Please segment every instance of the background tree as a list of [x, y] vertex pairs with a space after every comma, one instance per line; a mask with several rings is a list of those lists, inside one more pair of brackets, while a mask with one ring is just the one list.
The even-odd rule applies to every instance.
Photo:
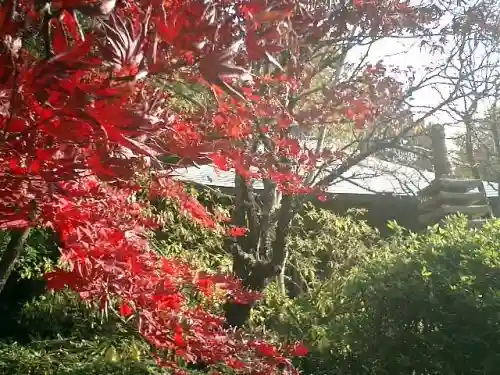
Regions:
[[482, 178], [476, 159], [474, 148], [474, 128], [478, 126], [481, 121], [482, 114], [479, 107], [481, 103], [496, 96], [499, 84], [498, 77], [498, 50], [495, 41], [499, 23], [498, 18], [490, 14], [488, 24], [492, 29], [492, 33], [477, 32], [474, 28], [475, 20], [486, 12], [491, 12], [487, 7], [494, 4], [479, 4], [475, 7], [471, 8], [470, 12], [466, 15], [463, 27], [457, 35], [457, 41], [465, 46], [469, 52], [466, 56], [461, 55], [457, 60], [457, 64], [451, 67], [447, 75], [450, 80], [456, 80], [458, 76], [464, 76], [460, 89], [462, 96], [462, 101], [449, 106], [448, 112], [454, 120], [463, 124], [465, 128], [464, 141], [465, 154], [472, 176], [478, 179]]
[[432, 156], [432, 141], [430, 135], [430, 129], [433, 124], [427, 124], [421, 127], [417, 127], [401, 140], [399, 145], [393, 148], [379, 152], [377, 156], [383, 160], [389, 161], [421, 171], [433, 171]]

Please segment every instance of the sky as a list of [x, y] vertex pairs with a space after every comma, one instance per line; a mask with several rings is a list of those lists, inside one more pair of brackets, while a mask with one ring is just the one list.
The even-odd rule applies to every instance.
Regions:
[[[386, 38], [374, 43], [367, 58], [368, 62], [373, 63], [383, 60], [386, 65], [391, 65], [403, 68], [411, 66], [419, 73], [423, 74], [425, 68], [438, 63], [445, 55], [433, 55], [428, 52], [420, 48], [420, 40], [414, 39], [408, 39]], [[440, 102], [442, 99], [437, 91], [444, 93], [446, 89], [442, 86], [436, 84], [433, 88], [429, 87], [421, 89], [412, 96], [412, 102], [414, 105], [429, 106]], [[448, 147], [453, 148], [453, 139], [463, 131], [463, 124], [450, 124], [455, 122], [447, 113], [440, 112], [428, 120], [439, 122], [447, 125], [446, 130], [448, 141]], [[357, 62], [366, 52], [366, 47], [359, 47], [351, 51], [347, 58], [348, 62]], [[484, 102], [479, 105], [479, 112], [486, 110], [488, 103]], [[442, 24], [450, 22], [451, 17], [443, 19]], [[465, 0], [470, 4], [473, 0]], [[416, 4], [417, 0], [411, 2]]]
[[[417, 41], [392, 39], [384, 39], [376, 42], [371, 48], [371, 50], [367, 57], [367, 62], [374, 63], [383, 60], [385, 64], [403, 68], [411, 66], [416, 70], [417, 74], [424, 71], [426, 67], [438, 62], [440, 59], [432, 55], [421, 50]], [[440, 95], [433, 88], [427, 87], [416, 92], [412, 97], [412, 104], [419, 106], [425, 106], [437, 103], [441, 100]], [[357, 61], [365, 55], [365, 48], [356, 48], [348, 54], [347, 62], [353, 62]], [[461, 128], [447, 126], [446, 129], [447, 138], [449, 138], [448, 147], [453, 148], [453, 143], [452, 138], [456, 136]], [[428, 120], [443, 122], [450, 122], [450, 119], [441, 112]]]
[[[374, 63], [383, 60], [385, 64], [405, 68], [409, 66], [413, 67], [418, 73], [423, 72], [426, 67], [431, 66], [439, 61], [440, 56], [432, 56], [431, 54], [421, 50], [417, 41], [407, 40], [409, 39], [402, 40], [391, 38], [380, 40], [374, 43], [367, 58], [367, 62]], [[412, 97], [415, 105], [430, 105], [439, 101], [440, 97], [433, 88], [423, 88]], [[350, 54], [347, 60], [352, 62], [357, 61], [364, 55], [366, 48], [355, 48]]]

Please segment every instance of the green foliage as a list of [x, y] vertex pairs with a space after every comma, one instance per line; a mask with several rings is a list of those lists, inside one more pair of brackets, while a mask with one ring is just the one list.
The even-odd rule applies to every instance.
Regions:
[[101, 313], [83, 302], [77, 295], [67, 292], [59, 293], [48, 293], [26, 303], [23, 307], [19, 315], [18, 320], [19, 325], [28, 331], [32, 340], [37, 341], [57, 338], [63, 336], [68, 337], [72, 336], [90, 340], [94, 337], [110, 335], [124, 331], [117, 320], [103, 317]]
[[55, 340], [51, 341], [44, 341], [27, 346], [16, 344], [0, 344], [0, 374], [22, 375], [99, 375], [103, 374], [110, 375], [167, 375], [166, 371], [159, 369], [152, 361], [144, 362], [132, 360], [129, 346], [122, 345], [124, 357], [116, 362], [106, 360], [105, 355], [107, 349], [105, 343], [101, 343], [95, 340], [89, 341]]
[[300, 284], [302, 289], [309, 290], [315, 283], [328, 279], [333, 275], [339, 276], [348, 273], [371, 254], [371, 246], [379, 240], [378, 232], [363, 221], [359, 219], [360, 212], [354, 211], [345, 216], [339, 216], [328, 210], [316, 208], [311, 204], [307, 204], [302, 214], [297, 216], [293, 223], [292, 233], [289, 238], [288, 246], [290, 253], [288, 268], [292, 270], [291, 274], [295, 285]]
[[[21, 278], [30, 279], [40, 278], [43, 274], [51, 270], [59, 256], [59, 251], [55, 240], [49, 231], [37, 229], [33, 229], [30, 233], [22, 253], [16, 264], [16, 270]], [[0, 256], [2, 256], [5, 250], [10, 238], [8, 231], [0, 231]]]
[[30, 332], [30, 340], [23, 345], [13, 342], [0, 342], [0, 373], [16, 375], [32, 374], [37, 375], [90, 375], [94, 374], [125, 375], [163, 375], [168, 373], [156, 367], [149, 355], [150, 351], [149, 346], [128, 330], [119, 319], [110, 315], [106, 317], [85, 305], [76, 295], [69, 293], [47, 294], [25, 304], [19, 318], [19, 325]]
[[302, 291], [295, 299], [284, 295], [276, 282], [269, 286], [266, 292], [265, 301], [257, 306], [252, 313], [251, 325], [254, 330], [265, 330], [273, 332], [285, 341], [306, 340], [313, 349], [315, 355], [324, 356], [323, 352], [332, 338], [326, 324], [332, 316], [332, 309], [345, 279], [361, 265], [372, 257], [377, 244], [381, 241], [377, 231], [358, 218], [358, 212], [353, 212], [346, 216], [339, 216], [326, 210], [307, 205], [303, 213], [295, 219], [289, 241], [290, 256], [288, 268], [292, 270], [291, 277], [298, 277], [294, 281], [294, 286], [300, 283]]
[[213, 95], [209, 89], [199, 84], [182, 80], [179, 76], [176, 81], [171, 79], [167, 81], [157, 77], [153, 85], [170, 94], [170, 96], [167, 101], [170, 108], [181, 113], [191, 113], [202, 108], [206, 110], [214, 105]]
[[17, 269], [21, 277], [30, 279], [39, 278], [45, 273], [51, 270], [59, 257], [59, 251], [56, 243], [50, 232], [36, 229], [32, 231], [29, 236], [20, 260], [19, 260]]
[[444, 228], [433, 227], [421, 234], [409, 234], [395, 225], [393, 237], [384, 242], [380, 242], [349, 273], [335, 274], [325, 282], [316, 284], [307, 294], [303, 294], [292, 300], [276, 292], [268, 295], [266, 304], [259, 312], [261, 320], [265, 320], [268, 329], [275, 329], [285, 342], [302, 338], [309, 346], [312, 353], [298, 364], [306, 374], [376, 375], [429, 375], [496, 374], [500, 365], [500, 255], [500, 221], [493, 221], [480, 231], [468, 231], [466, 218], [455, 218], [448, 221]]
[[[153, 242], [156, 250], [163, 255], [171, 257], [173, 256], [182, 258], [194, 266], [207, 271], [216, 271], [223, 272], [231, 270], [232, 262], [231, 257], [225, 253], [223, 246], [224, 238], [223, 233], [204, 228], [194, 222], [190, 218], [185, 216], [180, 212], [177, 204], [170, 200], [164, 200], [156, 203], [156, 208], [161, 215], [163, 222], [163, 229], [156, 232]], [[214, 193], [205, 191], [198, 191], [193, 188], [190, 193], [213, 211], [228, 214], [224, 199]]]
[[491, 222], [482, 231], [468, 231], [466, 218], [461, 217], [449, 221], [443, 230], [436, 227], [421, 235], [397, 236], [382, 249], [376, 259], [365, 265], [361, 271], [345, 286], [340, 307], [344, 312], [339, 318], [339, 324], [343, 326], [343, 332], [337, 341], [338, 349], [345, 350], [352, 363], [340, 373], [362, 374], [496, 374], [500, 363], [500, 252], [500, 221]]

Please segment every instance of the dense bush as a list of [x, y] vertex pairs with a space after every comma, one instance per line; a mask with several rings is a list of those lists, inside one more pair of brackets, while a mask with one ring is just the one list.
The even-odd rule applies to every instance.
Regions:
[[164, 375], [168, 373], [158, 368], [150, 356], [150, 348], [131, 331], [125, 327], [125, 323], [112, 314], [104, 315], [94, 309], [89, 309], [75, 294], [62, 292], [55, 294], [48, 294], [25, 303], [18, 317], [19, 326], [29, 330], [30, 340], [22, 343], [4, 340], [0, 345], [0, 374], [25, 375], [94, 375]]
[[423, 234], [403, 237], [399, 231], [394, 238], [380, 253], [376, 259], [365, 265], [344, 289], [340, 306], [344, 312], [337, 321], [343, 328], [343, 334], [336, 344], [355, 360], [340, 373], [348, 374], [468, 374], [497, 374], [500, 363], [500, 221], [490, 222], [482, 231], [468, 231], [466, 218], [457, 218], [449, 221], [444, 229], [434, 228]]
[[[46, 284], [41, 278], [43, 274], [51, 269], [59, 257], [59, 250], [55, 239], [49, 231], [45, 231], [34, 229], [30, 233], [25, 245], [24, 250], [17, 262], [14, 271], [10, 276], [0, 296], [0, 338], [14, 338], [20, 340], [26, 340], [31, 329], [30, 327], [22, 326], [19, 321], [22, 308], [24, 304], [39, 296], [43, 295], [46, 291]], [[8, 231], [0, 231], [0, 256], [2, 256], [10, 239]]]
[[[154, 246], [157, 251], [163, 255], [179, 257], [185, 260], [191, 264], [201, 269], [222, 272], [231, 270], [231, 257], [226, 254], [223, 248], [224, 238], [223, 233], [213, 231], [202, 227], [179, 211], [178, 205], [171, 200], [164, 199], [155, 203], [157, 213], [161, 215], [163, 222], [163, 227], [156, 232], [153, 241]], [[194, 196], [213, 212], [218, 212], [222, 214], [228, 214], [226, 207], [229, 198], [215, 192], [205, 191], [198, 191], [193, 188], [190, 193]]]
[[124, 353], [129, 353], [129, 356], [116, 362], [106, 359], [107, 348], [103, 345], [98, 346], [96, 341], [90, 342], [80, 341], [60, 340], [58, 341], [45, 341], [27, 346], [15, 344], [6, 345], [0, 343], [0, 373], [4, 374], [21, 375], [100, 375], [167, 375], [166, 371], [157, 368], [152, 361], [147, 363], [136, 361], [130, 358], [130, 349]]
[[[16, 266], [16, 274], [19, 278], [30, 279], [34, 279], [38, 278], [44, 273], [50, 270], [59, 257], [59, 252], [56, 240], [51, 232], [46, 230], [33, 229], [28, 237], [21, 256], [18, 260]], [[9, 231], [0, 231], [0, 256], [2, 256], [9, 240], [10, 240]]]
[[316, 208], [311, 204], [307, 204], [301, 213], [295, 217], [288, 243], [289, 257], [287, 265], [288, 292], [293, 296], [308, 290], [312, 286], [333, 276], [338, 277], [349, 272], [357, 265], [365, 259], [370, 256], [371, 250], [380, 238], [379, 233], [364, 221], [359, 219], [360, 211], [353, 210], [344, 216], [339, 216], [328, 210]]
[[340, 277], [334, 276], [293, 300], [276, 293], [268, 295], [268, 305], [262, 308], [269, 327], [278, 330], [284, 339], [305, 338], [312, 350], [311, 354], [299, 364], [307, 374], [374, 375], [444, 375], [497, 374], [500, 362], [500, 221], [492, 221], [481, 231], [469, 231], [465, 218], [456, 218], [449, 221], [444, 228], [432, 228], [421, 234], [409, 234], [397, 227], [392, 238], [381, 244], [350, 273]]

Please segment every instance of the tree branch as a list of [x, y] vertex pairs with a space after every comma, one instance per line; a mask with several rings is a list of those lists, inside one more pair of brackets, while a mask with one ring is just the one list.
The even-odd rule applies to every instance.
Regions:
[[0, 260], [0, 294], [5, 286], [9, 277], [14, 269], [16, 262], [24, 249], [24, 245], [28, 236], [30, 232], [30, 228], [23, 229], [16, 229], [10, 231], [10, 240], [2, 257]]
[[295, 214], [294, 207], [294, 197], [291, 195], [285, 195], [282, 199], [279, 212], [275, 238], [272, 244], [272, 252], [270, 261], [265, 264], [264, 273], [269, 277], [274, 276], [279, 273], [284, 266], [287, 254], [287, 239], [290, 229], [291, 222]]

